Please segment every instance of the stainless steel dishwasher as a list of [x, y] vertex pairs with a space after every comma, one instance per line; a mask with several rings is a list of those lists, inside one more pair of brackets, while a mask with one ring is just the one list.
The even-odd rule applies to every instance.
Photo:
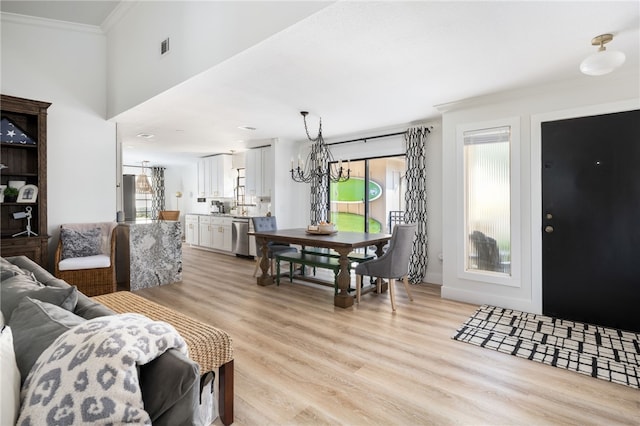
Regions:
[[234, 217], [232, 223], [232, 249], [236, 256], [249, 256], [249, 237], [247, 233], [249, 230], [249, 218]]

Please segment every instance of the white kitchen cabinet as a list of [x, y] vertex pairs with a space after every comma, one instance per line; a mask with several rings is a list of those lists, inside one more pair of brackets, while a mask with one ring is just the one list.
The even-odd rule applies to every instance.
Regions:
[[250, 197], [271, 196], [272, 186], [273, 162], [271, 155], [271, 146], [251, 149], [245, 152], [245, 189], [246, 195]]
[[212, 240], [212, 248], [223, 251], [230, 252], [232, 251], [232, 217], [211, 217]]
[[198, 192], [199, 196], [210, 198], [231, 198], [234, 194], [234, 175], [232, 167], [232, 159], [231, 155], [222, 154], [198, 159]]
[[199, 215], [186, 215], [185, 220], [185, 243], [192, 245], [199, 245]]
[[198, 245], [202, 247], [213, 248], [213, 235], [211, 220], [211, 216], [201, 215], [199, 218], [199, 241]]

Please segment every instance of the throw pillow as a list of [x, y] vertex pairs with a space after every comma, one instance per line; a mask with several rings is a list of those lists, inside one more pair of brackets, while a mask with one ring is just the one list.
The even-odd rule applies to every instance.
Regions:
[[14, 350], [12, 333], [11, 328], [3, 325], [0, 336], [0, 425], [15, 425], [20, 405], [20, 373], [17, 367]]
[[22, 274], [26, 273], [22, 269], [3, 258], [0, 258], [0, 281], [4, 281], [4, 280], [16, 275]]
[[72, 312], [75, 308], [78, 297], [76, 288], [71, 286], [64, 288], [45, 287], [36, 281], [29, 275], [16, 275], [6, 280], [2, 281], [0, 293], [0, 308], [4, 316], [6, 322], [10, 321], [13, 312], [23, 298], [29, 297], [57, 305]]
[[9, 323], [12, 329], [16, 359], [23, 383], [40, 355], [47, 348], [62, 334], [74, 326], [86, 321], [86, 320], [60, 307], [34, 299], [26, 297], [20, 303], [13, 313]]
[[101, 254], [101, 246], [102, 240], [100, 227], [81, 232], [74, 230], [65, 228], [61, 228], [62, 253], [61, 254], [62, 259], [71, 258], [86, 257]]

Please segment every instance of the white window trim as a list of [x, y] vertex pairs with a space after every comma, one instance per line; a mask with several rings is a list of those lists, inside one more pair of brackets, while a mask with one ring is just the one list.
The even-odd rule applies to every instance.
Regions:
[[[522, 279], [521, 274], [522, 268], [521, 209], [520, 184], [521, 180], [520, 153], [520, 117], [511, 117], [503, 119], [456, 125], [456, 165], [457, 175], [456, 190], [457, 212], [456, 224], [457, 276], [462, 279], [513, 287], [521, 287]], [[465, 201], [464, 132], [505, 126], [511, 126], [510, 165], [510, 181], [511, 235], [511, 275], [507, 276], [485, 271], [465, 271], [465, 248], [467, 244], [468, 234], [466, 229], [465, 212], [466, 205]]]

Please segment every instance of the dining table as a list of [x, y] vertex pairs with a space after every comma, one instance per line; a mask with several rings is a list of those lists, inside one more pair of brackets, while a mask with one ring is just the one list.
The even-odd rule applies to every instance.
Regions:
[[331, 249], [338, 253], [340, 266], [337, 278], [338, 290], [334, 297], [334, 306], [345, 308], [352, 306], [355, 299], [348, 292], [350, 285], [350, 261], [348, 257], [349, 253], [358, 248], [375, 246], [377, 256], [382, 256], [384, 245], [391, 239], [391, 234], [343, 231], [337, 231], [330, 233], [320, 233], [303, 228], [281, 229], [273, 231], [251, 232], [247, 234], [255, 236], [257, 246], [261, 248], [261, 259], [260, 266], [262, 273], [257, 279], [257, 285], [266, 286], [274, 283], [274, 277], [269, 274], [268, 243], [273, 242], [287, 243], [304, 247], [315, 247]]

